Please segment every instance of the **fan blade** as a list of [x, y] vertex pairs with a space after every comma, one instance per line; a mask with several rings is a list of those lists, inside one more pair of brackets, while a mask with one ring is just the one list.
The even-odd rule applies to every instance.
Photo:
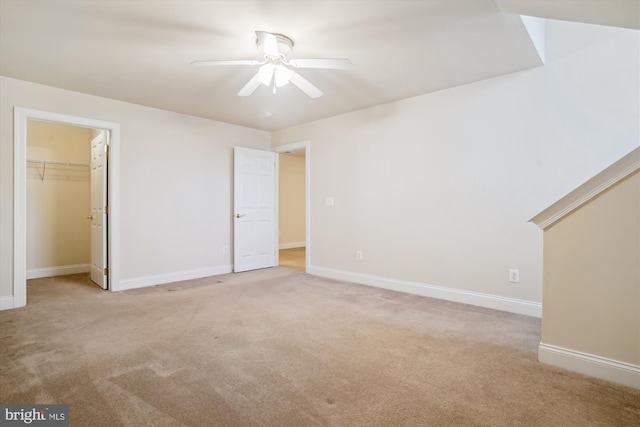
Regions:
[[198, 60], [191, 62], [192, 65], [203, 66], [220, 66], [241, 65], [259, 65], [264, 63], [264, 61], [250, 60]]
[[323, 92], [321, 91], [297, 73], [293, 72], [291, 76], [290, 81], [292, 83], [304, 92], [311, 98], [317, 98], [323, 95]]
[[261, 83], [259, 79], [259, 73], [257, 73], [238, 93], [239, 96], [248, 96], [252, 94], [257, 88]]
[[293, 59], [289, 61], [290, 65], [297, 68], [310, 68], [333, 69], [350, 69], [353, 65], [349, 59]]
[[268, 57], [274, 57], [276, 58], [280, 56], [280, 53], [278, 47], [277, 39], [275, 35], [267, 32], [261, 31], [255, 31], [256, 35], [263, 50], [264, 55]]

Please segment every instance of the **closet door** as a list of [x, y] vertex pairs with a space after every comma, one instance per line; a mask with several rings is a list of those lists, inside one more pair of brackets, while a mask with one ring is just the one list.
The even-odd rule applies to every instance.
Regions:
[[91, 221], [91, 280], [93, 281], [104, 289], [108, 288], [107, 271], [107, 252], [106, 248], [107, 238], [107, 221], [106, 221], [107, 209], [107, 132], [103, 131], [100, 135], [94, 138], [91, 143], [91, 214], [89, 217]]
[[276, 262], [277, 236], [276, 187], [276, 154], [272, 152], [239, 147], [235, 147], [234, 152], [234, 271], [239, 272], [275, 266]]

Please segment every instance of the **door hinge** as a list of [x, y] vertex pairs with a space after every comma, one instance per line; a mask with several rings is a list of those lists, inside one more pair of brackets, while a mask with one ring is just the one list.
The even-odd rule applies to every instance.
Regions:
[[104, 268], [104, 275], [107, 276], [109, 275], [109, 270], [108, 268]]
[[107, 206], [106, 205], [104, 210], [105, 214], [108, 214], [109, 212], [109, 207]]

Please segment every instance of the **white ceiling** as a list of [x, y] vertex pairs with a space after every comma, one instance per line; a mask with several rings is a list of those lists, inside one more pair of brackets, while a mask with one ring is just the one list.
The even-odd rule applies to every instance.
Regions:
[[[537, 66], [542, 64], [518, 14], [639, 29], [640, 25], [640, 0], [522, 0], [268, 1], [142, 1], [34, 1], [0, 0], [0, 75], [264, 130], [275, 130], [335, 115]], [[255, 73], [257, 67], [194, 67], [190, 61], [202, 59], [261, 59], [255, 47], [255, 30], [282, 33], [295, 40], [292, 58], [349, 58], [355, 66], [350, 70], [298, 70], [301, 74], [324, 92], [324, 96], [312, 100], [291, 85], [280, 88], [275, 96], [267, 87], [260, 87], [251, 97], [243, 98], [235, 95]]]

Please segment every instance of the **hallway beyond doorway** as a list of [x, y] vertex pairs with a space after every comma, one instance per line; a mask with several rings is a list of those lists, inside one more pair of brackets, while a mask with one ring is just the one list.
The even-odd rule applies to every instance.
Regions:
[[293, 269], [305, 272], [305, 260], [306, 250], [305, 246], [300, 248], [284, 249], [279, 250], [279, 266]]

